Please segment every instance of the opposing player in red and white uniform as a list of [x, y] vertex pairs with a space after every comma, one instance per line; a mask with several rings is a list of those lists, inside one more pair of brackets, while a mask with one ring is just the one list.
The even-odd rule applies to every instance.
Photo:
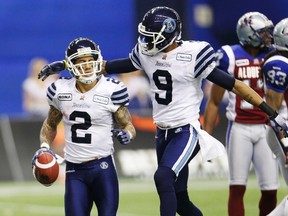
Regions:
[[[267, 143], [266, 136], [266, 125], [269, 121], [266, 114], [257, 107], [248, 103], [232, 92], [229, 92], [229, 100], [226, 109], [226, 116], [228, 119], [228, 125], [226, 137], [226, 147], [228, 156], [229, 170], [229, 188], [228, 211], [229, 216], [245, 216], [244, 200], [244, 196], [249, 175], [251, 164], [253, 165], [261, 192], [261, 196], [259, 203], [260, 216], [265, 216], [275, 208], [277, 201], [277, 190], [279, 186], [278, 177], [277, 163]], [[222, 46], [217, 53], [217, 67], [254, 89], [261, 97], [264, 97], [264, 87], [262, 79], [260, 67], [266, 54], [270, 52], [273, 48], [271, 44], [273, 27], [273, 23], [263, 14], [256, 12], [248, 12], [239, 19], [237, 25], [237, 33], [240, 44]], [[220, 103], [225, 91], [222, 87], [213, 84], [210, 97], [208, 99], [204, 116], [204, 128], [207, 132], [211, 133], [214, 126]]]
[[[287, 104], [285, 99], [287, 99], [288, 75], [288, 18], [286, 18], [277, 23], [273, 32], [274, 41], [276, 50], [270, 53], [265, 59], [262, 69], [266, 86], [266, 99], [269, 104], [277, 110], [279, 110], [279, 112], [286, 120], [288, 115], [287, 110]], [[285, 138], [286, 134], [274, 127], [272, 130], [271, 126], [267, 132], [267, 138], [270, 147], [274, 154], [276, 155], [281, 172], [287, 186], [288, 186], [288, 169], [287, 165], [288, 153], [288, 138]], [[288, 194], [282, 201], [268, 216], [288, 216]]]
[[[188, 164], [200, 150], [204, 161], [212, 159], [225, 153], [224, 146], [201, 128], [199, 120], [199, 108], [203, 97], [202, 84], [203, 79], [207, 79], [235, 93], [264, 111], [279, 127], [288, 128], [276, 112], [268, 106], [258, 94], [247, 85], [215, 67], [215, 53], [210, 44], [204, 41], [181, 41], [182, 23], [177, 12], [171, 8], [162, 6], [150, 9], [144, 16], [138, 27], [139, 36], [138, 42], [130, 54], [129, 58], [107, 61], [105, 67], [106, 73], [120, 73], [144, 70], [149, 79], [153, 104], [153, 118], [157, 128], [155, 140], [158, 166], [154, 175], [154, 179], [160, 201], [160, 215], [167, 216], [183, 215], [203, 216], [201, 210], [192, 203], [188, 194], [188, 178], [189, 174]], [[39, 73], [39, 77], [44, 79], [51, 74], [56, 73], [65, 68], [64, 61], [50, 63]]]
[[122, 82], [109, 78], [104, 77], [100, 72], [102, 67], [103, 59], [99, 47], [91, 40], [87, 38], [76, 38], [69, 45], [66, 51], [66, 60], [69, 70], [73, 77], [70, 79], [60, 79], [54, 82], [47, 90], [47, 96], [50, 107], [49, 113], [42, 126], [40, 135], [41, 149], [37, 151], [35, 157], [42, 151], [48, 151], [50, 145], [56, 136], [57, 130], [57, 125], [62, 119], [65, 127], [65, 148], [64, 148], [66, 164], [65, 195], [65, 216], [89, 216], [94, 202], [95, 202], [99, 216], [116, 216], [119, 202], [119, 193], [117, 172], [114, 165], [113, 156], [114, 149], [112, 136], [114, 135], [122, 144], [128, 144], [136, 135], [135, 129], [131, 122], [131, 117], [127, 108], [129, 102], [129, 98], [126, 87]]

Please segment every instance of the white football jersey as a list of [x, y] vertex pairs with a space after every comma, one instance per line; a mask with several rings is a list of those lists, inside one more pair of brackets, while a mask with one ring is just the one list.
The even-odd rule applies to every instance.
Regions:
[[139, 45], [136, 45], [130, 54], [130, 58], [134, 65], [137, 69], [144, 70], [149, 78], [152, 96], [153, 106], [153, 113], [154, 123], [163, 128], [181, 126], [199, 120], [200, 105], [203, 98], [202, 83], [202, 79], [207, 77], [215, 67], [215, 54], [213, 49], [208, 42], [200, 41], [181, 41], [176, 49], [166, 53], [161, 52], [154, 56], [148, 56], [141, 53]]
[[102, 76], [96, 85], [92, 89], [85, 93], [79, 92], [76, 88], [76, 78], [66, 79], [60, 79], [55, 82], [48, 88], [47, 93], [48, 103], [63, 113], [63, 119], [65, 130], [65, 139], [66, 143], [64, 148], [66, 160], [75, 163], [79, 163], [110, 155], [114, 152], [112, 134], [111, 130], [113, 127], [113, 113], [122, 105], [127, 106], [129, 103], [129, 99], [126, 86], [120, 81]]

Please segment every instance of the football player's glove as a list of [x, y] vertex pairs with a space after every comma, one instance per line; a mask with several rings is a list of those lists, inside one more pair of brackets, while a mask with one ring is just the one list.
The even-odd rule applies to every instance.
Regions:
[[132, 136], [130, 132], [126, 130], [118, 129], [114, 129], [110, 131], [113, 133], [114, 137], [118, 139], [118, 140], [121, 144], [126, 145], [131, 142], [131, 138]]
[[38, 79], [42, 79], [43, 82], [48, 76], [49, 76], [53, 74], [58, 74], [62, 71], [66, 69], [66, 65], [65, 60], [61, 61], [56, 61], [46, 65], [42, 68], [38, 75]]
[[32, 159], [32, 169], [35, 164], [36, 159], [37, 159], [42, 152], [48, 152], [52, 154], [55, 158], [57, 158], [55, 154], [52, 150], [50, 150], [49, 144], [45, 143], [42, 143], [41, 146], [41, 148], [36, 151]]
[[275, 130], [276, 128], [276, 130], [280, 128], [281, 131], [282, 129], [285, 136], [286, 137], [287, 137], [287, 133], [288, 127], [285, 120], [277, 113], [276, 112], [274, 116], [270, 117], [271, 125]]

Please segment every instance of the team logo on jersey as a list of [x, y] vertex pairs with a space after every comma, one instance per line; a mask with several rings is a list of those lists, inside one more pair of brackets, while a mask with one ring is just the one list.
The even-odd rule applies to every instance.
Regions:
[[236, 60], [235, 63], [237, 67], [245, 66], [249, 65], [249, 60], [247, 59], [238, 59], [240, 60]]
[[192, 61], [192, 55], [188, 54], [178, 53], [176, 57], [176, 60], [183, 61], [187, 61], [188, 62]]
[[94, 95], [93, 98], [93, 102], [94, 102], [107, 105], [109, 101], [109, 98], [107, 97], [96, 95]]
[[101, 162], [100, 164], [100, 168], [103, 169], [107, 169], [109, 166], [107, 162]]
[[70, 93], [61, 93], [57, 95], [57, 99], [60, 101], [71, 101], [72, 99], [72, 94]]

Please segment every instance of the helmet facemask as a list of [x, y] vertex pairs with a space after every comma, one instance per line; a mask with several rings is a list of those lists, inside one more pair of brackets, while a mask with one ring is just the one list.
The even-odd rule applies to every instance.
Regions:
[[[77, 52], [67, 57], [66, 58], [68, 68], [72, 75], [81, 82], [85, 84], [90, 84], [94, 82], [95, 80], [99, 80], [102, 75], [100, 72], [101, 72], [103, 60], [100, 50], [92, 50], [91, 47], [82, 47], [77, 49]], [[76, 60], [77, 60], [82, 57], [88, 57], [90, 56], [95, 60], [82, 62], [76, 64]]]

